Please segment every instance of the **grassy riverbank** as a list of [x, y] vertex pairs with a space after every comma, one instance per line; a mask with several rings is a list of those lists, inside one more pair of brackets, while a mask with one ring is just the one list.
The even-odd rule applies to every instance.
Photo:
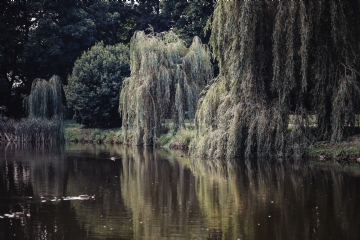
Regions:
[[[311, 159], [318, 160], [339, 161], [344, 160], [356, 162], [356, 158], [360, 158], [360, 134], [350, 137], [342, 142], [335, 144], [328, 142], [317, 142], [308, 152]], [[124, 144], [124, 136], [121, 128], [102, 129], [98, 128], [87, 128], [82, 125], [70, 121], [65, 124], [65, 137], [66, 141], [71, 142], [96, 143], [105, 143]], [[187, 123], [186, 128], [175, 131], [170, 126], [165, 129], [163, 134], [159, 136], [156, 142], [157, 146], [168, 148], [187, 150], [190, 142], [195, 137], [194, 124]]]
[[349, 137], [345, 140], [339, 143], [321, 142], [316, 143], [313, 147], [309, 152], [310, 157], [319, 158], [319, 160], [334, 160], [339, 161], [343, 160], [354, 161], [355, 163], [360, 156], [360, 133], [351, 137]]
[[88, 128], [80, 124], [77, 124], [71, 121], [70, 121], [65, 124], [65, 140], [69, 142], [73, 142], [94, 143], [112, 143], [123, 144], [123, 137], [122, 133], [121, 128], [100, 129], [101, 128]]
[[[88, 128], [80, 124], [77, 124], [72, 121], [70, 121], [65, 124], [65, 140], [68, 142], [98, 143], [103, 143], [124, 144], [124, 136], [123, 132], [121, 128], [111, 128], [107, 129], [93, 128]], [[175, 132], [170, 126], [165, 129], [163, 134], [156, 140], [156, 145], [167, 148], [187, 150], [190, 142], [194, 136], [194, 128], [193, 124], [186, 124], [186, 129], [181, 129]]]

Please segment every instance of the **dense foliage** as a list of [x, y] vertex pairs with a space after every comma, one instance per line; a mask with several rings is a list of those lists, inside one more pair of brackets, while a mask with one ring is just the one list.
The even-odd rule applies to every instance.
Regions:
[[[0, 2], [0, 114], [17, 118], [25, 116], [22, 102], [28, 95], [30, 116], [49, 118], [58, 115], [57, 110], [45, 110], [47, 106], [54, 106], [49, 97], [54, 89], [50, 82], [35, 79], [47, 79], [54, 74], [59, 75], [65, 86], [69, 77], [66, 97], [70, 108], [74, 109], [76, 120], [89, 126], [111, 126], [121, 122], [116, 112], [122, 78], [129, 73], [122, 61], [114, 56], [119, 43], [129, 44], [130, 38], [136, 30], [150, 30], [149, 36], [137, 31], [131, 41], [131, 77], [126, 80], [122, 92], [120, 109], [126, 130], [135, 129], [132, 139], [137, 144], [153, 144], [156, 139], [165, 120], [172, 118], [176, 129], [184, 125], [184, 118], [193, 118], [201, 89], [205, 86], [212, 74], [209, 53], [197, 37], [190, 46], [193, 36], [198, 35], [204, 43], [209, 40], [214, 55], [219, 64], [220, 74], [207, 89], [206, 94], [200, 100], [195, 119], [197, 133], [191, 149], [198, 155], [213, 158], [245, 156], [291, 155], [302, 156], [310, 144], [317, 140], [341, 141], [352, 131], [359, 111], [360, 90], [359, 79], [360, 6], [358, 0], [340, 1], [231, 1], [217, 0], [215, 11], [211, 0], [185, 1], [166, 0], [110, 1], [38, 1], [6, 0]], [[213, 11], [208, 27], [211, 33], [210, 38], [202, 32], [205, 24]], [[153, 34], [172, 29], [182, 40], [172, 34]], [[309, 117], [316, 119], [315, 123], [309, 123]]]
[[[214, 158], [230, 158], [240, 156], [268, 156], [272, 154], [302, 156], [313, 139], [338, 141], [344, 138], [345, 128], [354, 126], [355, 115], [359, 110], [359, 75], [358, 77], [360, 31], [358, 27], [360, 10], [358, 1], [241, 1], [231, 1], [219, 0], [212, 18], [210, 41], [214, 54], [219, 62], [220, 74], [200, 102], [196, 118], [196, 137], [191, 149], [198, 155]], [[312, 134], [308, 118], [312, 114], [316, 115], [316, 133]], [[290, 115], [294, 119], [292, 127], [288, 131]]]
[[[84, 51], [101, 41], [106, 45], [114, 45], [120, 43], [129, 44], [130, 38], [136, 30], [146, 30], [151, 24], [156, 32], [166, 31], [173, 27], [190, 43], [193, 36], [201, 34], [205, 21], [212, 12], [208, 10], [194, 8], [194, 1], [182, 1], [175, 9], [164, 5], [175, 6], [178, 2], [174, 0], [160, 1], [156, 0], [118, 1], [104, 1], [100, 0], [82, 1], [78, 0], [68, 1], [44, 1], [2, 0], [0, 6], [0, 106], [7, 106], [6, 115], [17, 118], [25, 116], [25, 112], [22, 106], [23, 99], [30, 93], [33, 80], [37, 78], [48, 79], [54, 74], [60, 76], [64, 84], [67, 85], [67, 76], [71, 74], [74, 63]], [[184, 28], [195, 25], [189, 31]]]
[[67, 100], [68, 107], [74, 111], [74, 119], [79, 123], [92, 127], [99, 127], [119, 125], [120, 121], [118, 110], [118, 103], [120, 87], [124, 78], [130, 76], [129, 59], [129, 51], [127, 47], [122, 44], [111, 46], [106, 46], [102, 43], [99, 43], [83, 54], [75, 63], [72, 73], [68, 79], [68, 84], [65, 88], [65, 92]]
[[183, 127], [186, 119], [193, 119], [200, 93], [212, 77], [212, 66], [210, 60], [210, 54], [208, 50], [201, 42], [199, 38], [195, 37], [191, 46], [188, 49], [181, 40], [172, 32], [157, 34], [154, 33], [147, 35], [143, 32], [136, 32], [131, 41], [130, 55], [131, 63], [131, 76], [124, 81], [120, 96], [120, 104], [119, 109], [122, 116], [123, 128], [125, 132], [125, 138], [129, 138], [128, 131], [132, 133], [132, 141], [137, 145], [150, 145], [154, 144], [166, 119], [172, 119], [175, 128]]
[[60, 76], [64, 84], [66, 84], [67, 76], [71, 73], [75, 60], [80, 57], [82, 53], [100, 40], [107, 44], [116, 44], [120, 42], [128, 42], [133, 33], [136, 26], [136, 20], [133, 15], [131, 6], [121, 1], [24, 1], [17, 0], [12, 1], [0, 1], [0, 27], [1, 31], [0, 42], [0, 80], [1, 92], [6, 92], [0, 99], [0, 106], [5, 105], [8, 110], [7, 115], [18, 118], [24, 116], [21, 104], [23, 97], [29, 94], [33, 80], [37, 78], [47, 79], [54, 74]]
[[193, 37], [198, 35], [204, 43], [208, 43], [208, 34], [205, 34], [204, 27], [205, 27], [210, 15], [214, 12], [214, 0], [199, 0], [195, 1], [179, 0], [176, 1], [172, 0], [166, 0], [160, 2], [162, 13], [162, 18], [161, 20], [165, 25], [170, 27], [173, 31], [179, 35], [181, 39], [185, 40], [188, 45], [190, 45]]

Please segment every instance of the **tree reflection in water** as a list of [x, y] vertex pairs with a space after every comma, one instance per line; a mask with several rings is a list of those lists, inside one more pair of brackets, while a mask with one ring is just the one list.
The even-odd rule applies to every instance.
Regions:
[[360, 220], [355, 213], [360, 211], [359, 205], [354, 204], [360, 200], [358, 187], [360, 182], [358, 177], [352, 177], [334, 169], [325, 171], [310, 165], [297, 162], [278, 161], [272, 162], [266, 160], [248, 161], [238, 164], [239, 160], [225, 162], [221, 161], [205, 161], [183, 158], [174, 152], [154, 151], [141, 148], [130, 150], [123, 160], [124, 169], [121, 180], [121, 186], [125, 205], [133, 212], [134, 238], [145, 238], [149, 236], [161, 238], [176, 233], [188, 238], [231, 239], [350, 239], [357, 239], [360, 235], [359, 226]]
[[[21, 145], [0, 145], [0, 239], [173, 239], [359, 239], [360, 235], [359, 225], [360, 179], [357, 174], [347, 174], [335, 169], [321, 169], [310, 164], [282, 161], [270, 162], [266, 160], [248, 161], [238, 159], [233, 161], [206, 161], [184, 157], [182, 152], [110, 145], [82, 144], [70, 144], [62, 147]], [[97, 196], [91, 201], [80, 201], [78, 195]], [[42, 197], [53, 199], [57, 196], [60, 201], [50, 201], [42, 202]], [[73, 199], [66, 202], [62, 199]], [[109, 159], [115, 157], [115, 162]]]

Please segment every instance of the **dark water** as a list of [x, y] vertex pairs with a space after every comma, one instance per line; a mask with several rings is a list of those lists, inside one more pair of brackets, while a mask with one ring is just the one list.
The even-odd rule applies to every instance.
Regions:
[[[343, 173], [335, 169], [324, 170], [310, 165], [271, 163], [264, 161], [238, 164], [227, 162], [194, 161], [177, 153], [164, 150], [148, 150], [141, 148], [129, 148], [120, 146], [71, 144], [63, 147], [0, 145], [0, 239], [243, 239], [360, 239], [360, 177], [356, 174]], [[115, 161], [110, 160], [110, 156], [118, 157]]]

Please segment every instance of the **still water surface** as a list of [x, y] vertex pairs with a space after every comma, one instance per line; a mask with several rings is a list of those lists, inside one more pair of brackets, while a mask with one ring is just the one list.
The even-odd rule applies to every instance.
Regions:
[[[243, 239], [281, 239], [360, 239], [360, 178], [355, 174], [343, 173], [335, 169], [325, 170], [309, 165], [274, 163], [263, 161], [248, 163], [196, 161], [177, 152], [111, 145], [71, 144], [59, 147], [21, 145], [0, 145], [0, 239]], [[115, 161], [109, 158], [116, 157]]]

